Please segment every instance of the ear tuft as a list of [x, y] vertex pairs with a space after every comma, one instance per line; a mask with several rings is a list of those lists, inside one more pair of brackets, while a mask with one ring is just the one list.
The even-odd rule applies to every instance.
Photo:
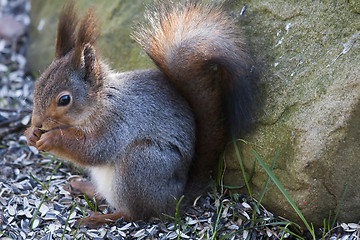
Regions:
[[[97, 22], [95, 18], [95, 8], [90, 8], [82, 19], [80, 23], [75, 43], [74, 52], [71, 60], [73, 68], [78, 70], [82, 61], [83, 53], [84, 57], [85, 65], [88, 59], [92, 53], [95, 60], [96, 58], [95, 50], [93, 46], [99, 34], [97, 26]], [[86, 54], [91, 54], [87, 57]]]
[[69, 52], [75, 47], [75, 32], [78, 20], [75, 7], [75, 1], [69, 1], [63, 7], [60, 13], [58, 23], [56, 40], [55, 47], [55, 57], [60, 58], [64, 56]]

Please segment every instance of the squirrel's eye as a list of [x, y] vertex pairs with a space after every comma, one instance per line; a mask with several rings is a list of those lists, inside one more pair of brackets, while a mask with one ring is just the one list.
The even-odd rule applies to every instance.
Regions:
[[61, 96], [58, 101], [58, 106], [66, 106], [71, 102], [71, 98], [70, 95], [63, 95], [65, 96]]

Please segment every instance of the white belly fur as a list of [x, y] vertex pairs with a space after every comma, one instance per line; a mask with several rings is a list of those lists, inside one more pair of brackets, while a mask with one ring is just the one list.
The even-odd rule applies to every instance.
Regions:
[[90, 171], [93, 184], [96, 186], [96, 190], [101, 196], [105, 198], [112, 207], [116, 206], [115, 202], [116, 202], [114, 195], [113, 185], [114, 177], [114, 168], [110, 165], [106, 165], [102, 166], [98, 166], [89, 168]]

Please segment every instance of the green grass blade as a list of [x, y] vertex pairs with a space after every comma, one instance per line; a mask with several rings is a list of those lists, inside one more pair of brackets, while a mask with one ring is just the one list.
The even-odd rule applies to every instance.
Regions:
[[70, 217], [75, 208], [76, 205], [73, 205], [67, 218], [65, 223], [64, 230], [62, 234], [61, 240], [63, 240], [63, 238], [64, 238], [67, 226], [70, 219]]
[[76, 234], [77, 234], [84, 219], [86, 215], [86, 205], [84, 206], [84, 210], [82, 210], [80, 206], [77, 204], [75, 205], [78, 206], [82, 213], [83, 214], [79, 224], [78, 225], [74, 233], [73, 234], [75, 240], [76, 238]]
[[295, 211], [298, 215], [302, 221], [313, 237], [313, 239], [316, 239], [315, 234], [313, 229], [309, 224], [305, 218], [292, 199], [288, 194], [282, 185], [272, 172], [266, 165], [257, 153], [257, 152], [252, 149], [253, 150], [251, 150], [255, 157], [271, 179], [281, 192]]
[[37, 183], [42, 186], [42, 183], [38, 180], [36, 180], [38, 179], [34, 177], [31, 172], [29, 173], [32, 179]]
[[293, 232], [286, 228], [283, 228], [279, 227], [279, 229], [283, 230], [283, 231], [288, 233], [297, 238], [297, 239], [304, 240], [305, 240], [305, 239]]
[[221, 204], [219, 212], [218, 212], [216, 221], [212, 237], [211, 236], [211, 240], [217, 239], [216, 238], [217, 234], [219, 230], [218, 228], [219, 226], [219, 222], [223, 206], [223, 204]]
[[[263, 188], [258, 201], [256, 205], [253, 207], [255, 207], [253, 213], [252, 217], [254, 220], [256, 216], [256, 212], [258, 212], [258, 208], [259, 209], [264, 196], [265, 196], [266, 191], [270, 177], [268, 176], [266, 180]], [[276, 162], [277, 159], [279, 155], [279, 147], [276, 151], [275, 155], [272, 162], [270, 169], [272, 171], [274, 169]]]
[[[345, 188], [341, 197], [338, 205], [336, 209], [335, 214], [331, 227], [331, 229], [334, 228], [334, 227], [336, 223], [337, 217], [339, 213], [345, 197], [346, 193], [348, 189], [348, 186], [345, 186]], [[330, 229], [329, 230], [330, 232]]]
[[245, 171], [242, 160], [240, 154], [237, 144], [238, 143], [234, 140], [233, 142], [237, 158], [238, 161], [240, 166], [241, 170], [245, 183], [246, 186], [250, 197], [252, 201], [253, 201], [253, 200], [250, 187], [249, 184]]
[[[174, 225], [174, 229], [178, 229], [178, 238], [180, 238], [182, 233], [188, 228], [192, 230], [191, 231], [198, 235], [200, 238], [200, 234], [193, 228], [188, 224], [188, 222], [184, 224], [183, 223], [181, 220], [180, 211], [180, 204], [184, 197], [184, 195], [177, 201], [175, 198], [176, 205], [175, 216], [171, 216], [167, 214], [163, 213], [161, 214], [164, 216], [175, 222]], [[182, 230], [181, 231], [181, 226], [185, 224], [185, 228]]]
[[217, 186], [222, 186], [222, 182], [224, 171], [224, 153], [222, 152], [219, 157], [217, 171]]
[[31, 178], [37, 183], [41, 186], [42, 189], [48, 191], [50, 193], [49, 189], [48, 188], [45, 184], [40, 182], [39, 180], [34, 177], [36, 176], [33, 176], [31, 172], [29, 173]]
[[332, 212], [330, 209], [328, 220], [327, 227], [329, 232], [330, 232], [332, 228], [331, 229], [330, 224]]
[[33, 230], [33, 224], [38, 213], [40, 209], [40, 208], [42, 205], [44, 201], [46, 196], [46, 191], [43, 195], [42, 199], [32, 218], [30, 226], [30, 232], [34, 231]]
[[231, 190], [232, 189], [241, 189], [245, 187], [247, 185], [235, 186], [223, 185], [223, 187]]
[[15, 240], [8, 235], [1, 231], [0, 230], [0, 234], [1, 234], [7, 238], [8, 238], [12, 240]]
[[163, 213], [163, 217], [164, 216], [168, 218], [169, 218], [169, 219], [174, 221], [175, 219], [176, 218], [172, 216], [167, 214]]
[[176, 205], [175, 219], [176, 225], [175, 227], [178, 226], [180, 232], [181, 228], [180, 230], [181, 226], [181, 222], [180, 209], [180, 204], [182, 201], [184, 197], [184, 196], [183, 194], [177, 202]]
[[[253, 225], [249, 227], [243, 228], [230, 233], [223, 236], [218, 240], [221, 240], [227, 238], [231, 237], [230, 236], [238, 234], [246, 230], [262, 229], [262, 228], [271, 226], [272, 227], [274, 226], [279, 228], [280, 229], [282, 230], [285, 229], [278, 226], [284, 225], [285, 226], [289, 224], [293, 224], [297, 225], [297, 224], [290, 222], [291, 223], [287, 222], [281, 221], [283, 222], [271, 222], [264, 224], [257, 225]], [[286, 229], [287, 232], [294, 236], [296, 236], [300, 239], [304, 240], [304, 239], [294, 233], [293, 234], [290, 230]], [[251, 237], [251, 235], [248, 235], [248, 238]]]
[[84, 199], [88, 205], [91, 210], [91, 211], [96, 212], [97, 210], [95, 207], [90, 201], [86, 195], [87, 194], [83, 194]]
[[322, 233], [322, 238], [320, 239], [325, 239], [326, 231], [327, 233], [326, 228], [326, 219], [323, 220], [324, 227]]
[[[255, 173], [256, 162], [254, 159], [253, 164], [253, 165], [250, 173], [248, 182], [252, 182], [251, 181]], [[223, 185], [225, 184], [221, 185], [225, 188], [230, 189], [241, 189], [245, 187], [246, 187], [246, 185], [236, 186]]]
[[281, 240], [283, 239], [286, 231], [284, 230], [288, 228], [289, 225], [290, 227], [291, 223], [290, 222], [284, 227], [282, 235], [280, 239]]
[[[265, 182], [264, 187], [259, 198], [257, 206], [259, 207], [265, 194], [267, 186], [268, 186], [268, 183], [270, 179], [270, 176], [268, 176]], [[270, 169], [272, 171], [274, 169], [277, 159], [279, 155], [279, 147], [276, 151], [275, 155], [272, 162]]]
[[62, 164], [64, 160], [61, 160], [57, 166], [56, 166], [52, 172], [48, 181], [47, 186], [46, 184], [47, 188], [48, 188], [52, 180], [52, 178], [55, 173], [60, 167]]
[[94, 195], [93, 199], [95, 211], [96, 213], [98, 210], [98, 205], [96, 197]]

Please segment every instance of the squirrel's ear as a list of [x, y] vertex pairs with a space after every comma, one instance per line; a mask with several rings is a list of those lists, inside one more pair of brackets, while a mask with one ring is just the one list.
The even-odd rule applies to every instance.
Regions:
[[81, 61], [81, 65], [82, 71], [84, 74], [84, 80], [92, 86], [95, 86], [99, 84], [100, 78], [100, 67], [97, 59], [96, 50], [91, 44], [86, 44], [82, 52]]
[[71, 1], [64, 5], [60, 13], [58, 23], [57, 29], [57, 33], [55, 47], [55, 57], [60, 58], [64, 56], [69, 52], [75, 47], [75, 36], [74, 36], [78, 20], [74, 1]]
[[82, 63], [82, 59], [89, 54], [93, 53], [95, 59], [95, 50], [93, 46], [99, 34], [97, 26], [97, 22], [95, 16], [95, 8], [90, 8], [87, 12], [85, 16], [81, 20], [77, 33], [76, 38], [74, 50], [71, 61], [72, 65], [74, 69], [78, 69]]
[[97, 86], [100, 82], [100, 66], [97, 59], [96, 51], [94, 45], [97, 38], [99, 34], [97, 25], [97, 21], [95, 15], [95, 8], [90, 8], [80, 22], [76, 36], [74, 50], [71, 57], [71, 64], [74, 70], [80, 70], [83, 74], [84, 80], [91, 86]]

